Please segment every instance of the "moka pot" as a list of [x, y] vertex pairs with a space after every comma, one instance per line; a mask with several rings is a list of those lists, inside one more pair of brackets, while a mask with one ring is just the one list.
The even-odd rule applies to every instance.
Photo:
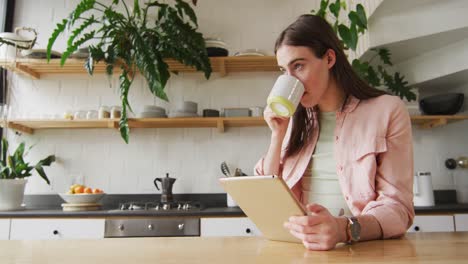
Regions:
[[161, 202], [164, 203], [168, 203], [173, 201], [173, 197], [172, 190], [173, 185], [177, 178], [173, 178], [169, 177], [169, 173], [166, 173], [166, 177], [162, 178], [155, 178], [154, 183], [157, 189], [160, 190], [160, 189], [157, 182], [160, 182], [162, 191], [161, 198]]

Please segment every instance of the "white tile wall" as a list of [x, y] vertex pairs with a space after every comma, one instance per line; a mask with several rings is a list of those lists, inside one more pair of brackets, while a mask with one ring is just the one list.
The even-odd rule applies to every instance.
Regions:
[[[166, 172], [177, 179], [174, 188], [175, 193], [185, 192], [194, 193], [223, 192], [217, 181], [220, 174], [219, 163], [225, 161], [232, 167], [238, 166], [250, 174], [257, 159], [266, 151], [269, 141], [269, 131], [267, 127], [255, 128], [232, 128], [223, 133], [218, 133], [216, 129], [203, 128], [189, 129], [132, 129], [129, 145], [124, 144], [117, 131], [109, 129], [37, 131], [34, 135], [15, 136], [10, 130], [8, 137], [14, 142], [24, 141], [37, 144], [30, 152], [30, 158], [34, 161], [54, 152], [60, 160], [46, 171], [53, 182], [49, 187], [38, 177], [31, 177], [26, 193], [44, 193], [63, 192], [72, 181], [73, 175], [83, 175], [87, 184], [103, 189], [109, 193], [156, 193], [153, 178], [164, 176]], [[244, 0], [234, 1], [202, 0], [196, 8], [200, 29], [206, 36], [220, 37], [229, 44], [230, 53], [249, 48], [259, 48], [272, 53], [274, 42], [278, 33], [299, 15], [317, 7], [318, 0], [283, 1], [279, 0]], [[62, 114], [64, 110], [97, 109], [99, 105], [120, 105], [116, 77], [109, 81], [106, 76], [98, 74], [92, 77], [84, 75], [51, 75], [35, 80], [16, 75], [10, 75], [12, 85], [9, 98], [16, 116], [39, 117], [44, 114]], [[264, 106], [266, 96], [278, 73], [234, 73], [224, 77], [214, 74], [208, 82], [199, 74], [185, 73], [172, 77], [166, 89], [172, 103], [164, 102], [151, 96], [143, 79], [137, 77], [130, 92], [130, 102], [137, 112], [144, 104], [155, 104], [174, 110], [177, 102], [190, 99], [199, 103], [199, 113], [204, 108]], [[447, 182], [446, 171], [442, 165], [445, 158], [466, 154], [466, 134], [468, 123], [464, 122], [428, 131], [414, 130], [415, 143], [416, 169], [433, 171], [435, 187], [444, 187]], [[35, 26], [39, 32], [37, 48], [44, 48], [55, 24], [65, 18], [78, 1], [52, 0], [31, 1], [17, 0], [14, 26]], [[65, 38], [61, 38], [53, 48], [60, 51], [64, 49]], [[368, 8], [373, 9], [376, 5], [369, 4]]]

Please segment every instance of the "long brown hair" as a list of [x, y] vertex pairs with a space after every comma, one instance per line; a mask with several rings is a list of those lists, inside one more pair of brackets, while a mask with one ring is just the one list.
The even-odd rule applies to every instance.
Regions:
[[[346, 99], [350, 95], [362, 100], [371, 98], [386, 94], [386, 92], [377, 89], [370, 86], [355, 73], [344, 52], [342, 44], [331, 27], [326, 20], [318, 16], [307, 14], [301, 16], [281, 33], [277, 39], [275, 45], [275, 54], [282, 45], [301, 46], [308, 47], [317, 58], [323, 58], [329, 49], [335, 50], [336, 57], [336, 61], [334, 65], [331, 69], [331, 75], [337, 84], [339, 88], [343, 89]], [[300, 104], [293, 117], [293, 123], [290, 140], [286, 149], [286, 156], [292, 156], [301, 151], [303, 147], [310, 143], [314, 126], [314, 112], [318, 111], [318, 107], [306, 108]]]

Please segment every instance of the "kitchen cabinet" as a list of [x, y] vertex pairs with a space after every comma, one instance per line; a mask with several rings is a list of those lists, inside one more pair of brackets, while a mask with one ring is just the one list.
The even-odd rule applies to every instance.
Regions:
[[10, 219], [0, 219], [0, 240], [7, 240], [9, 239], [10, 231]]
[[34, 240], [38, 239], [42, 240], [46, 239], [97, 239], [104, 238], [105, 223], [105, 219], [11, 219], [11, 225], [10, 240]]
[[455, 221], [455, 231], [459, 232], [468, 231], [468, 214], [456, 214], [454, 215]]
[[455, 231], [454, 221], [454, 217], [451, 215], [417, 215], [414, 219], [413, 224], [408, 230], [408, 232], [451, 232]]
[[200, 235], [205, 237], [212, 236], [210, 237], [231, 236], [261, 236], [261, 233], [252, 221], [246, 217], [230, 218], [224, 217], [226, 218], [201, 218], [200, 227]]

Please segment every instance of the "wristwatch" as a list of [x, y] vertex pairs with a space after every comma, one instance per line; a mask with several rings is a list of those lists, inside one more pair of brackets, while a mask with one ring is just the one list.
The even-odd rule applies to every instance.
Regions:
[[357, 218], [355, 217], [346, 217], [348, 221], [347, 224], [347, 243], [350, 244], [354, 242], [358, 242], [360, 239], [361, 230], [361, 226]]

